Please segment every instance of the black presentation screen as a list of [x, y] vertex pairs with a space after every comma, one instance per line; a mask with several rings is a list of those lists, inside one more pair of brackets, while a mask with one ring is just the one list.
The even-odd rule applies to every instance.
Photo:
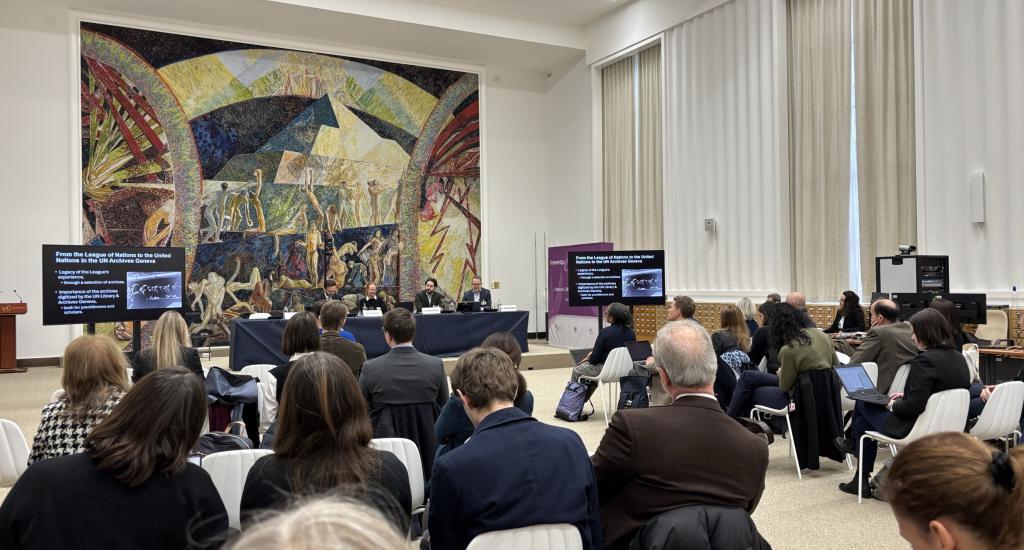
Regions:
[[617, 301], [627, 305], [657, 305], [665, 303], [664, 251], [660, 250], [637, 251], [574, 252], [569, 254], [569, 305], [575, 307], [604, 306]]
[[184, 292], [184, 248], [107, 247], [103, 246], [43, 245], [43, 325], [53, 325], [157, 319], [165, 309], [182, 309]]

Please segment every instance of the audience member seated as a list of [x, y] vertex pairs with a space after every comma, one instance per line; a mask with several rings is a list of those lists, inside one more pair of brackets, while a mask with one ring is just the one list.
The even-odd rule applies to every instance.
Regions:
[[[472, 434], [474, 430], [474, 425], [466, 414], [461, 401], [458, 396], [453, 394], [443, 408], [436, 422], [434, 429], [438, 444], [438, 457], [463, 444]], [[526, 380], [519, 371], [522, 355], [518, 340], [509, 332], [501, 332], [492, 334], [485, 339], [480, 347], [497, 349], [507, 354], [516, 368], [517, 388], [515, 398], [513, 402], [514, 406], [528, 415], [532, 415], [534, 402], [532, 393], [527, 390]]]
[[766, 301], [769, 302], [777, 303], [781, 303], [782, 301], [781, 295], [778, 293], [769, 293], [766, 298]]
[[714, 351], [708, 333], [693, 320], [667, 323], [658, 333], [654, 348], [656, 369], [673, 399], [671, 406], [621, 410], [615, 413], [592, 459], [597, 479], [605, 549], [624, 549], [637, 531], [658, 514], [692, 504], [734, 506], [753, 512], [764, 489], [769, 450], [764, 439], [748, 431], [724, 414], [711, 392], [717, 369]]
[[29, 458], [29, 465], [41, 460], [83, 452], [85, 439], [96, 424], [106, 418], [123, 397], [129, 386], [127, 371], [128, 364], [124, 355], [108, 336], [84, 335], [72, 341], [65, 350], [62, 362], [62, 382], [63, 393], [57, 400], [44, 406]]
[[385, 313], [389, 308], [388, 302], [378, 296], [377, 287], [375, 283], [371, 282], [367, 284], [363, 297], [362, 295], [359, 300], [358, 306], [360, 313], [369, 310], [380, 310]]
[[860, 303], [860, 297], [854, 292], [849, 290], [842, 293], [839, 299], [839, 306], [834, 319], [830, 327], [823, 332], [828, 333], [845, 333], [862, 332], [866, 330], [864, 315]]
[[276, 393], [280, 404], [286, 379], [292, 366], [299, 358], [319, 350], [320, 342], [320, 331], [316, 317], [310, 312], [299, 312], [287, 321], [282, 339], [282, 353], [290, 358], [288, 363], [271, 369], [270, 374], [276, 378]]
[[717, 359], [718, 369], [714, 388], [716, 397], [724, 409], [728, 408], [736, 385], [737, 378], [743, 371], [754, 368], [747, 353], [750, 349], [751, 339], [741, 311], [737, 305], [725, 305], [720, 312], [720, 329], [711, 334], [711, 339]]
[[416, 326], [413, 314], [402, 308], [394, 308], [383, 316], [383, 328], [385, 340], [391, 349], [388, 353], [365, 363], [359, 379], [359, 385], [369, 407], [374, 437], [397, 437], [409, 439], [418, 445], [425, 477], [429, 477], [437, 445], [434, 433], [434, 424], [449, 395], [448, 385], [441, 359], [417, 351], [412, 344]]
[[896, 456], [888, 476], [885, 491], [898, 524], [900, 535], [915, 548], [969, 549], [1024, 548], [1024, 524], [1020, 521], [1024, 513], [1024, 451], [1016, 447], [1007, 454], [962, 433], [948, 432], [928, 436], [911, 443]]
[[177, 311], [168, 310], [159, 317], [152, 336], [152, 346], [139, 352], [134, 359], [134, 366], [132, 374], [132, 381], [137, 382], [142, 377], [155, 370], [172, 366], [182, 366], [187, 368], [204, 380], [205, 376], [198, 352], [190, 346], [191, 342], [187, 325], [184, 319]]
[[492, 303], [490, 290], [482, 287], [482, 281], [480, 277], [474, 276], [471, 281], [471, 289], [464, 292], [461, 302], [470, 303], [479, 303], [482, 308], [492, 308]]
[[896, 303], [888, 299], [879, 299], [869, 307], [871, 326], [860, 345], [851, 356], [850, 364], [873, 362], [878, 365], [878, 373], [876, 387], [879, 392], [887, 393], [900, 366], [910, 363], [919, 351], [913, 340], [913, 332], [910, 323], [899, 321], [899, 310]]
[[229, 524], [223, 502], [207, 472], [185, 460], [198, 439], [206, 417], [207, 404], [202, 382], [192, 372], [180, 367], [168, 367], [147, 375], [125, 395], [107, 418], [93, 429], [86, 441], [84, 453], [42, 461], [28, 468], [0, 506], [0, 547], [7, 549], [176, 549], [200, 547], [223, 536]]
[[[856, 402], [852, 423], [852, 439], [838, 438], [836, 443], [840, 450], [848, 454], [857, 455], [860, 437], [867, 431], [877, 431], [892, 437], [901, 438], [909, 434], [919, 416], [924, 410], [931, 395], [942, 391], [961, 388], [968, 389], [970, 385], [969, 371], [962, 353], [953, 349], [953, 335], [951, 327], [939, 311], [930, 308], [917, 312], [910, 320], [914, 339], [920, 352], [911, 362], [904, 393], [894, 393], [886, 407], [860, 401]], [[864, 442], [864, 456], [860, 457], [858, 468], [864, 469], [862, 495], [870, 495], [869, 477], [872, 472], [877, 450], [877, 442], [869, 439]], [[858, 494], [858, 475], [851, 482], [840, 484], [840, 490], [850, 494]]]
[[670, 321], [693, 319], [696, 312], [696, 306], [694, 301], [690, 297], [682, 295], [676, 295], [667, 312], [667, 320]]
[[761, 318], [761, 325], [751, 338], [751, 347], [749, 355], [752, 364], [756, 367], [761, 363], [762, 359], [767, 358], [765, 371], [775, 375], [779, 367], [778, 358], [779, 348], [774, 347], [772, 343], [770, 324], [776, 309], [780, 303], [776, 301], [766, 301], [758, 307]]
[[399, 459], [390, 452], [371, 449], [372, 428], [367, 409], [356, 379], [336, 356], [322, 352], [315, 352], [296, 360], [285, 385], [278, 417], [278, 433], [273, 442], [274, 453], [260, 458], [252, 467], [245, 482], [241, 500], [243, 519], [254, 512], [283, 506], [295, 496], [309, 496], [342, 490], [352, 496], [361, 497], [384, 513], [400, 532], [408, 532], [411, 497], [408, 473]]
[[396, 531], [393, 524], [383, 517], [379, 511], [357, 500], [333, 498], [320, 498], [299, 503], [284, 511], [262, 515], [248, 525], [243, 534], [230, 545], [230, 550], [407, 550], [409, 546], [405, 536]]
[[[614, 302], [605, 309], [605, 321], [608, 325], [600, 330], [592, 349], [573, 370], [571, 377], [572, 381], [579, 382], [580, 376], [597, 376], [601, 371], [609, 353], [615, 348], [624, 347], [626, 342], [637, 340], [632, 325], [632, 318], [629, 308], [622, 303]], [[597, 384], [590, 383], [587, 389], [586, 399], [589, 399], [597, 388]]]
[[432, 477], [428, 518], [430, 546], [432, 550], [463, 550], [474, 537], [482, 533], [541, 524], [568, 523], [579, 528], [585, 550], [598, 549], [601, 539], [595, 476], [581, 438], [570, 430], [544, 424], [513, 406], [518, 386], [515, 367], [507, 354], [493, 348], [477, 348], [460, 356], [452, 375], [452, 385], [476, 429], [471, 438], [459, 447], [438, 458]]
[[741, 311], [751, 337], [756, 332], [759, 327], [759, 325], [756, 319], [757, 311], [752, 301], [747, 297], [742, 297], [737, 303], [737, 305]]
[[969, 337], [963, 330], [959, 317], [955, 303], [947, 299], [941, 298], [936, 298], [931, 301], [929, 307], [940, 312], [950, 325], [953, 335], [953, 348], [957, 351], [961, 351], [964, 344], [970, 343]]
[[424, 284], [424, 289], [415, 295], [414, 302], [414, 308], [416, 312], [421, 312], [424, 307], [438, 307], [442, 305], [442, 301], [444, 294], [441, 290], [437, 288], [438, 284], [436, 278], [428, 278]]
[[788, 405], [792, 397], [792, 391], [800, 374], [817, 369], [831, 369], [838, 361], [829, 337], [819, 330], [805, 327], [806, 315], [795, 307], [787, 303], [777, 306], [771, 325], [773, 345], [779, 348], [780, 367], [776, 376], [756, 369], [743, 372], [738, 381], [727, 413], [733, 417], [748, 417], [752, 407], [756, 404], [778, 409]]
[[354, 335], [351, 339], [346, 336], [352, 333], [343, 329], [349, 309], [340, 301], [332, 300], [322, 305], [319, 319], [321, 327], [321, 331], [319, 343], [319, 350], [335, 355], [343, 361], [352, 371], [357, 378], [366, 360], [365, 348], [362, 344], [355, 342]]
[[803, 315], [803, 326], [807, 328], [816, 328], [817, 326], [815, 322], [810, 317], [806, 309], [806, 299], [803, 293], [795, 291], [787, 295], [785, 303], [789, 304], [798, 310]]

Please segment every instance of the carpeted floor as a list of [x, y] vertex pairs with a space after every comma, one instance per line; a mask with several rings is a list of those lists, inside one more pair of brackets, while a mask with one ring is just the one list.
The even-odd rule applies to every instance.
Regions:
[[[853, 473], [843, 464], [829, 462], [818, 472], [805, 471], [803, 480], [798, 480], [784, 439], [778, 438], [772, 447], [765, 492], [753, 517], [761, 533], [777, 549], [908, 548], [907, 544], [899, 537], [896, 523], [886, 503], [873, 500], [858, 505], [855, 497], [838, 492], [837, 485], [850, 479]], [[60, 387], [60, 369], [55, 367], [36, 367], [23, 374], [0, 376], [0, 417], [17, 422], [30, 442], [38, 426], [40, 410], [54, 390]], [[570, 372], [570, 367], [557, 367], [565, 358], [552, 357], [543, 359], [547, 367], [523, 372], [529, 387], [535, 397], [535, 416], [544, 422], [572, 429], [580, 435], [590, 452], [597, 448], [605, 428], [599, 393], [595, 395], [596, 415], [586, 422], [568, 423], [555, 419], [553, 415], [555, 406]], [[226, 357], [215, 357], [205, 365], [226, 365]], [[0, 489], [0, 500], [6, 496], [8, 489]], [[536, 346], [537, 351], [551, 348]], [[879, 461], [887, 455], [882, 451]]]

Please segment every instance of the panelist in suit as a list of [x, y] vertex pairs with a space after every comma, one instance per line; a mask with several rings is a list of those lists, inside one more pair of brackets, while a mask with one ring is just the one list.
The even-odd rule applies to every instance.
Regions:
[[437, 459], [431, 482], [428, 527], [431, 550], [462, 550], [480, 533], [539, 524], [572, 524], [579, 530], [584, 550], [595, 550], [600, 547], [601, 538], [596, 483], [586, 449], [578, 435], [570, 430], [541, 423], [514, 406], [518, 383], [515, 368], [507, 354], [492, 348], [475, 348], [460, 357], [452, 374], [452, 385], [475, 429], [469, 440]]
[[[614, 415], [592, 459], [596, 476], [604, 538], [603, 549], [626, 549], [637, 531], [651, 519], [663, 512], [693, 504], [737, 507], [753, 513], [764, 491], [769, 449], [766, 440], [748, 431], [722, 411], [713, 392], [717, 369], [717, 361], [709, 335], [697, 322], [686, 320], [669, 322], [658, 333], [654, 347], [654, 362], [666, 390], [673, 400], [670, 406], [618, 410]], [[463, 448], [474, 443], [474, 436]]]
[[467, 290], [462, 297], [462, 302], [467, 303], [480, 303], [481, 308], [490, 308], [492, 304], [490, 289], [482, 288], [482, 282], [480, 277], [474, 276], [472, 279], [472, 286], [471, 290]]
[[338, 286], [335, 280], [331, 279], [326, 279], [324, 282], [323, 295], [322, 300], [339, 300], [342, 298], [338, 293]]
[[371, 281], [366, 287], [364, 295], [359, 299], [358, 306], [358, 310], [361, 312], [369, 310], [380, 310], [386, 314], [388, 307], [386, 300], [379, 298], [377, 292], [377, 285]]
[[420, 312], [425, 307], [430, 307], [441, 306], [442, 299], [445, 297], [444, 292], [439, 289], [437, 280], [434, 278], [428, 278], [425, 283], [424, 289], [415, 295], [414, 303], [415, 311]]
[[864, 315], [860, 303], [860, 297], [854, 292], [849, 290], [842, 293], [839, 300], [839, 308], [833, 321], [830, 327], [823, 331], [827, 333], [846, 333], [861, 332], [866, 330]]

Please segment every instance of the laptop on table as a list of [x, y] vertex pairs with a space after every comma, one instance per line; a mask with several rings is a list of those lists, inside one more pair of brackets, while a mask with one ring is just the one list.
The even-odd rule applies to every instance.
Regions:
[[835, 367], [835, 370], [839, 376], [840, 380], [850, 399], [886, 406], [890, 399], [888, 395], [878, 392], [875, 386], [867, 372], [861, 364], [849, 364]]

